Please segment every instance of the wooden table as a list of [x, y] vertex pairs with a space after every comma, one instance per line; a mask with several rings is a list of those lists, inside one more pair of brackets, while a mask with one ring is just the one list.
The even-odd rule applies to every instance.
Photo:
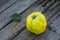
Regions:
[[[1, 0], [0, 3], [3, 3], [2, 5], [0, 4], [0, 40], [60, 40], [60, 28], [59, 30], [60, 26], [59, 23], [60, 25], [60, 20], [59, 22], [60, 18], [60, 2], [52, 2], [54, 1], [48, 2], [48, 0], [45, 1], [43, 0], [39, 2], [36, 1], [38, 0], [8, 0], [10, 1], [6, 0], [7, 1], [3, 0], [4, 1]], [[27, 15], [28, 15], [32, 12], [36, 12], [34, 11], [39, 11], [43, 13], [46, 17], [47, 19], [47, 23], [48, 23], [46, 32], [40, 35], [35, 35], [28, 31], [25, 26], [25, 22]], [[14, 22], [11, 18], [10, 16], [14, 13], [16, 12], [22, 15], [22, 20], [18, 22]]]

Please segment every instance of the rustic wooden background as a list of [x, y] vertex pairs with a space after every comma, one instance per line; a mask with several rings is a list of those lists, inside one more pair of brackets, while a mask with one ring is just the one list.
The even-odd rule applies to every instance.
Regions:
[[[60, 2], [53, 2], [55, 1], [48, 2], [48, 0], [43, 0], [38, 2], [37, 0], [0, 0], [0, 40], [60, 40]], [[26, 29], [25, 24], [25, 20], [27, 16], [28, 15], [32, 12], [36, 12], [34, 11], [40, 11], [41, 12], [46, 16], [48, 25], [47, 28], [46, 32], [40, 35], [37, 35], [33, 34]], [[10, 16], [14, 13], [16, 12], [22, 15], [22, 20], [18, 22], [14, 22], [11, 18]]]

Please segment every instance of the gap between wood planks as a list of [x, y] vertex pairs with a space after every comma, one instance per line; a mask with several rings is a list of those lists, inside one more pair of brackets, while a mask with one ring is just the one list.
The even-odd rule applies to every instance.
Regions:
[[[13, 22], [8, 25], [7, 25], [7, 27], [6, 27], [0, 31], [0, 36], [1, 36], [1, 39], [5, 40], [4, 39], [8, 39], [11, 35], [13, 35], [14, 33], [16, 33], [17, 30], [18, 30], [19, 26], [21, 26], [25, 22], [22, 20], [21, 22], [19, 22], [19, 24], [18, 23]], [[24, 15], [24, 16], [22, 16], [23, 18], [22, 19], [24, 19], [24, 16], [27, 16], [27, 14], [32, 13], [30, 11], [32, 11], [32, 9], [25, 13], [21, 14]], [[14, 26], [17, 26], [17, 27], [14, 27]], [[5, 34], [6, 36], [4, 36]], [[9, 34], [11, 34], [9, 35]], [[23, 23], [22, 22], [23, 22]], [[21, 23], [21, 24], [20, 23]], [[18, 25], [18, 26], [17, 25]]]
[[[6, 24], [9, 24], [7, 23], [11, 21], [11, 20], [10, 16], [16, 12], [20, 14], [20, 13], [29, 7], [32, 3], [36, 2], [36, 0], [32, 1], [33, 0], [27, 1], [29, 0], [22, 0], [22, 2], [19, 1], [17, 2], [9, 8], [6, 10], [1, 14], [0, 15], [0, 30], [4, 28], [5, 28], [5, 24], [7, 26]], [[28, 1], [27, 3], [25, 2]], [[23, 2], [24, 2], [24, 3], [23, 4]], [[30, 4], [30, 2], [31, 2], [31, 3]]]
[[[50, 18], [47, 19], [48, 20], [48, 29], [51, 23], [59, 17], [59, 13], [60, 13], [60, 8], [59, 8], [60, 6], [57, 6], [57, 5], [59, 5], [59, 3], [55, 3], [52, 7], [49, 8], [49, 10], [52, 10], [52, 14], [51, 14], [51, 11], [50, 11], [49, 15], [46, 15], [48, 17], [50, 15]], [[41, 39], [41, 40], [45, 40], [50, 38], [47, 38], [47, 36], [51, 35], [49, 34], [50, 32], [46, 32], [46, 34], [40, 35], [33, 40], [40, 40]], [[55, 33], [54, 35], [56, 34], [57, 36], [58, 34]], [[57, 7], [53, 7], [55, 5], [55, 6], [57, 6]], [[51, 34], [54, 32], [51, 32]], [[59, 10], [57, 11], [57, 10]], [[49, 31], [47, 30], [47, 31]], [[52, 9], [53, 8], [53, 9]], [[51, 14], [51, 15], [50, 14]], [[50, 19], [50, 20], [49, 20]], [[48, 35], [47, 34], [48, 34]], [[54, 36], [53, 36], [54, 37]], [[53, 40], [53, 39], [52, 40]]]
[[18, 31], [16, 30], [20, 30], [17, 28], [23, 28], [19, 26], [23, 26], [21, 25], [24, 24], [25, 20], [25, 18], [29, 13], [30, 12], [27, 13], [23, 13], [22, 16], [22, 21], [18, 22], [12, 22], [3, 29], [0, 31], [0, 39], [2, 40], [6, 40], [15, 33]]
[[0, 8], [0, 14], [10, 7], [18, 1], [20, 0], [12, 0], [8, 1], [7, 3], [4, 3], [6, 4], [1, 7]]
[[[26, 29], [21, 33], [14, 39], [12, 40], [32, 40], [37, 38], [35, 37], [39, 37], [37, 36], [36, 36], [32, 34], [30, 34], [29, 31], [28, 33]], [[53, 15], [49, 16], [51, 17], [50, 20], [52, 17], [50, 16], [53, 16]], [[58, 17], [55, 15], [53, 18], [56, 17], [55, 16]], [[45, 15], [48, 17], [49, 15]], [[48, 8], [48, 10], [49, 10], [49, 9]], [[59, 11], [58, 10], [58, 12], [59, 12]], [[45, 14], [46, 14], [46, 13], [45, 12]], [[53, 21], [53, 20], [52, 19], [52, 21]], [[49, 23], [48, 22], [48, 24], [49, 24]], [[26, 32], [26, 33], [25, 34], [25, 32]], [[24, 33], [24, 34], [23, 35], [23, 33]], [[24, 38], [23, 39], [23, 37], [24, 37]], [[32, 37], [32, 38], [31, 39], [31, 37]]]
[[[16, 37], [14, 40], [18, 39], [19, 38], [19, 40], [22, 40], [22, 38], [20, 39], [19, 37], [20, 37], [20, 35], [23, 35], [23, 37], [25, 37], [25, 38], [23, 38], [23, 40], [25, 39], [28, 40], [28, 39], [33, 40], [35, 38], [35, 36], [33, 38], [30, 38], [30, 36], [32, 36], [32, 34], [29, 34], [30, 36], [27, 35], [29, 33], [25, 33], [25, 36], [23, 35], [23, 33]], [[24, 31], [26, 32], [25, 30]], [[33, 8], [33, 7], [32, 8]], [[30, 9], [31, 9], [31, 8]], [[34, 8], [35, 9], [35, 8]], [[26, 36], [26, 37], [25, 37]], [[11, 39], [10, 40], [11, 40]]]

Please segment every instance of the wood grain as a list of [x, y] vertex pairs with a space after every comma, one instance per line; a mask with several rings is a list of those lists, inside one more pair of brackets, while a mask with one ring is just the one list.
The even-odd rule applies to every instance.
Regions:
[[0, 0], [0, 14], [7, 9], [12, 5], [18, 1], [16, 0]]
[[[33, 0], [28, 1], [30, 0], [21, 0], [23, 1], [20, 0], [19, 1], [6, 10], [1, 14], [0, 15], [0, 29], [4, 27], [7, 23], [11, 21], [11, 20], [10, 16], [16, 12], [20, 14], [20, 13], [29, 7], [32, 3], [36, 2], [36, 0], [32, 1]], [[26, 3], [26, 1], [27, 1], [27, 2]]]

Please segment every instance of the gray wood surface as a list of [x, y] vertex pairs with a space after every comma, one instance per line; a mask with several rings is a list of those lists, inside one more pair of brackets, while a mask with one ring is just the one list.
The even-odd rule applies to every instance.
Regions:
[[[60, 35], [60, 15], [57, 19], [56, 17], [56, 21], [55, 19], [50, 26], [53, 28], [51, 29], [56, 31], [54, 32]], [[60, 13], [60, 12], [59, 11], [59, 13]]]
[[0, 0], [0, 15], [1, 13], [2, 12], [8, 8], [16, 2], [18, 1], [16, 0]]
[[43, 34], [38, 36], [35, 40], [58, 40], [60, 36], [57, 34], [51, 31], [48, 32], [47, 30], [47, 32]]
[[[47, 16], [48, 20], [47, 18], [48, 22], [48, 26], [51, 22], [53, 23], [54, 19], [55, 20], [60, 16], [58, 15], [60, 12], [60, 5], [58, 6], [57, 6], [59, 3], [55, 6], [57, 7], [53, 7], [56, 3], [51, 7], [49, 8], [50, 12], [50, 14], [49, 12]], [[58, 40], [60, 37], [59, 35], [60, 35], [60, 34], [56, 34], [58, 33], [53, 32], [53, 30], [49, 31], [49, 32], [50, 33], [46, 32], [47, 33], [40, 36], [40, 35], [34, 40]], [[52, 10], [52, 8], [53, 8], [53, 9]], [[50, 19], [50, 20], [49, 21], [49, 19]], [[57, 27], [57, 26], [56, 25], [56, 27]], [[48, 31], [48, 30], [47, 29], [47, 31]], [[53, 24], [52, 24], [52, 25], [53, 25]]]
[[[46, 30], [47, 32], [43, 34], [38, 36], [35, 40], [41, 40], [39, 39], [44, 40], [58, 40], [60, 38], [60, 34], [56, 34], [58, 33], [54, 32], [54, 29], [51, 25], [52, 29], [53, 30], [49, 29], [52, 31]], [[52, 19], [51, 21], [50, 19], [50, 23], [52, 21], [53, 23], [54, 19], [54, 17], [56, 21], [56, 17], [59, 15], [55, 15]], [[49, 22], [48, 21], [48, 23], [49, 23]], [[53, 24], [52, 23], [52, 25], [53, 25]], [[48, 27], [49, 27], [49, 26], [48, 25]], [[56, 25], [56, 27], [57, 27], [57, 26]]]
[[26, 29], [24, 30], [19, 34], [21, 35], [19, 35], [14, 39], [12, 40], [34, 40], [32, 39], [36, 38], [37, 35], [35, 35], [30, 32]]
[[[24, 30], [15, 38], [12, 40], [32, 40], [37, 36], [31, 33], [26, 29]], [[27, 13], [36, 12], [34, 11], [39, 11], [38, 7], [35, 5], [31, 5], [30, 8], [25, 12]], [[24, 38], [23, 39], [23, 37], [24, 37]]]
[[[52, 21], [52, 24], [50, 24], [50, 27], [52, 27], [52, 30], [49, 31], [48, 29], [47, 32], [43, 34], [38, 36], [35, 40], [40, 40], [41, 39], [41, 40], [59, 40], [60, 39], [60, 34], [59, 34], [59, 31], [60, 31], [59, 27], [60, 28], [60, 25], [59, 25], [60, 22], [59, 21], [60, 20], [60, 16], [57, 14], [52, 18], [53, 19], [53, 21], [52, 20], [50, 22]], [[57, 25], [59, 25], [58, 27]], [[55, 17], [55, 20], [54, 20]], [[60, 13], [60, 12], [59, 12]], [[58, 17], [57, 17], [58, 16]], [[57, 17], [57, 18], [56, 17]], [[58, 22], [58, 23], [57, 22]]]
[[[8, 38], [13, 36], [14, 34], [15, 33], [26, 25], [23, 24], [25, 24], [25, 20], [27, 15], [31, 13], [23, 13], [22, 16], [22, 20], [19, 22], [14, 22], [10, 23], [10, 24], [0, 31], [0, 40], [7, 40]], [[23, 27], [23, 25], [24, 25], [24, 26]]]
[[[58, 4], [60, 4], [59, 2], [54, 3], [54, 4], [48, 8], [48, 10], [46, 12], [44, 12], [44, 14], [46, 16], [47, 20], [49, 19], [49, 17], [51, 17], [52, 16], [52, 14], [56, 14], [56, 12], [60, 12], [58, 11], [60, 9], [60, 6], [57, 6]], [[49, 3], [47, 4], [48, 7], [50, 5]], [[53, 6], [57, 6], [57, 7], [53, 7]], [[53, 3], [53, 2], [50, 2], [50, 3]], [[45, 6], [46, 9], [47, 7]], [[49, 4], [49, 5], [48, 4]]]
[[[37, 36], [27, 31], [27, 29], [24, 30], [24, 31], [21, 32], [16, 38], [14, 38], [13, 40], [53, 40], [53, 39], [55, 40], [54, 38], [56, 38], [57, 35], [57, 39], [56, 40], [59, 39], [59, 35], [51, 31], [51, 32], [47, 29], [47, 31], [44, 34]], [[60, 6], [55, 7], [55, 8], [53, 7], [54, 8], [53, 11], [50, 11], [51, 10], [51, 6], [50, 9], [48, 9], [48, 11], [43, 14], [47, 17], [47, 20], [48, 20], [48, 24], [51, 24], [49, 22], [53, 21], [54, 19], [56, 19], [56, 18], [58, 15], [56, 15], [56, 12], [59, 12], [60, 10], [59, 10], [60, 8], [59, 8]], [[43, 9], [41, 9], [41, 10], [39, 9], [38, 11], [43, 11]], [[38, 8], [38, 7], [35, 7], [34, 9], [36, 8]], [[50, 17], [54, 15], [54, 17]], [[52, 37], [50, 38], [51, 35]], [[45, 8], [47, 8], [46, 6]], [[54, 6], [56, 3], [55, 3]], [[58, 9], [56, 10], [56, 9]], [[53, 19], [51, 20], [51, 19]], [[47, 4], [48, 5], [48, 4]], [[40, 7], [40, 6], [39, 7]], [[33, 8], [33, 7], [32, 7]], [[30, 8], [31, 9], [31, 8]], [[59, 14], [59, 13], [58, 13]], [[55, 15], [54, 14], [55, 14]], [[50, 19], [50, 20], [49, 19]]]
[[48, 9], [50, 10], [54, 8], [60, 4], [59, 2], [57, 2]]
[[[27, 15], [31, 13], [29, 12], [32, 10], [28, 10], [28, 11], [22, 14], [22, 20], [19, 22], [13, 22], [8, 25], [3, 29], [0, 31], [0, 40], [7, 40], [8, 38], [8, 40], [12, 37], [13, 37], [15, 33], [19, 30], [25, 26], [21, 26], [25, 24], [25, 20]], [[16, 11], [20, 13], [20, 9], [19, 11]], [[9, 15], [9, 14], [8, 13], [8, 15]], [[6, 16], [6, 15], [5, 14], [5, 16]], [[10, 18], [10, 17], [9, 16], [9, 18]]]
[[11, 20], [10, 16], [15, 13], [15, 12], [20, 13], [29, 7], [32, 3], [36, 2], [36, 0], [32, 1], [33, 0], [28, 1], [30, 0], [20, 0], [17, 2], [9, 8], [6, 10], [1, 14], [0, 15], [0, 29], [4, 27], [7, 23], [11, 21]]
[[[38, 36], [31, 33], [27, 29], [24, 30], [16, 37], [13, 40], [34, 40]], [[38, 5], [36, 6], [36, 5], [33, 5], [29, 9], [30, 14], [31, 12], [35, 12], [35, 11], [43, 11], [43, 8], [41, 7], [41, 5], [39, 6]], [[40, 8], [41, 7], [41, 8]], [[41, 8], [42, 8], [42, 9]], [[30, 10], [31, 10], [31, 11]], [[27, 11], [28, 12], [28, 11]]]
[[[2, 40], [6, 40], [6, 39], [10, 40], [10, 37], [11, 39], [14, 35], [13, 34], [17, 33], [18, 30], [20, 30], [21, 26], [25, 24], [25, 20], [26, 16], [32, 12], [37, 11], [39, 11], [38, 7], [33, 5], [31, 5], [31, 6], [28, 10], [27, 8], [27, 12], [26, 10], [22, 15], [22, 17], [23, 17], [21, 22], [17, 23], [13, 22], [6, 27], [0, 31], [0, 39]], [[14, 29], [14, 27], [15, 27], [15, 28]]]
[[[26, 2], [24, 0], [21, 2], [21, 5], [19, 4], [20, 3], [20, 1], [16, 3], [9, 8], [0, 15], [0, 26], [1, 28], [5, 25], [11, 20], [10, 16], [15, 12], [21, 13], [22, 11], [24, 11], [22, 15], [22, 20], [20, 22], [11, 22], [9, 25], [6, 26], [4, 29], [0, 30], [0, 40], [12, 40], [13, 39], [13, 40], [58, 40], [60, 36], [59, 34], [54, 33], [53, 31], [50, 31], [48, 28], [47, 31], [44, 34], [41, 35], [35, 35], [28, 31], [25, 27], [25, 20], [26, 20], [27, 15], [29, 15], [31, 12], [35, 12], [35, 11], [41, 11], [41, 12], [44, 12], [43, 14], [45, 15], [48, 21], [48, 25], [50, 25], [51, 22], [54, 21], [58, 17], [58, 15], [60, 13], [60, 5], [57, 4], [60, 4], [60, 3], [57, 2], [57, 3], [52, 4], [53, 2], [48, 2], [48, 4], [44, 6], [42, 6], [44, 3], [41, 4], [39, 5], [38, 5], [36, 3], [32, 5], [31, 5], [33, 2], [30, 5], [25, 4], [27, 5], [26, 8], [24, 4], [22, 5], [22, 3], [23, 1]], [[26, 11], [24, 11], [27, 7], [28, 9]], [[48, 7], [48, 10], [45, 9]], [[49, 5], [53, 5], [49, 7]], [[45, 13], [44, 11], [46, 11]], [[22, 7], [22, 6], [24, 6]], [[24, 8], [22, 9], [22, 8]], [[35, 2], [35, 1], [34, 1]], [[58, 5], [58, 6], [57, 5]], [[30, 7], [29, 6], [30, 6]], [[29, 8], [28, 7], [29, 7]], [[54, 24], [54, 23], [53, 24]]]

